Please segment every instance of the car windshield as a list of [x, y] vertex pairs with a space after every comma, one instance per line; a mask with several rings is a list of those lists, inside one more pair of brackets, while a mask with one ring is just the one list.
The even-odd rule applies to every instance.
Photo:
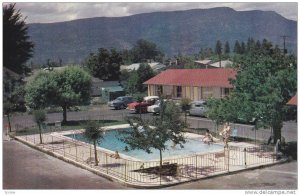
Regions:
[[161, 103], [159, 102], [161, 101], [157, 100], [154, 105], [159, 105]]
[[117, 99], [116, 97], [116, 100], [121, 101], [124, 99], [122, 97], [118, 97]]

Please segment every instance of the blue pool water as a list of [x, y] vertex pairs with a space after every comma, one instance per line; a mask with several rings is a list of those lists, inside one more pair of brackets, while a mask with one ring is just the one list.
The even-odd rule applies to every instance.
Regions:
[[[101, 141], [99, 146], [106, 149], [113, 151], [119, 151], [119, 153], [139, 159], [144, 160], [159, 160], [159, 150], [151, 149], [152, 153], [149, 154], [142, 150], [133, 150], [125, 151], [126, 146], [130, 148], [127, 144], [118, 139], [120, 136], [118, 131], [122, 130], [110, 130], [105, 133], [104, 137]], [[166, 158], [174, 156], [184, 156], [199, 153], [204, 153], [223, 150], [224, 146], [216, 144], [209, 145], [204, 143], [200, 140], [194, 139], [186, 139], [186, 143], [184, 144], [184, 148], [182, 148], [178, 145], [174, 148], [170, 147], [173, 145], [171, 141], [167, 142], [167, 150], [163, 151], [163, 158]], [[65, 135], [71, 138], [88, 143], [87, 139], [86, 139], [82, 133], [80, 134], [73, 134]]]

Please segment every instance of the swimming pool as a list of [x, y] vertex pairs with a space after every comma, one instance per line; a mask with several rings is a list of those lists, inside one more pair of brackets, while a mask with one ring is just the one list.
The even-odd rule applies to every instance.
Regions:
[[[117, 138], [120, 137], [119, 132], [121, 130], [111, 130], [107, 131], [104, 135], [104, 139], [100, 141], [100, 145], [97, 146], [113, 151], [119, 151], [119, 153], [138, 159], [143, 160], [159, 160], [159, 150], [151, 149], [152, 153], [149, 154], [142, 150], [133, 150], [125, 151], [126, 146], [130, 148], [127, 144]], [[178, 145], [174, 148], [172, 148], [172, 141], [167, 142], [168, 147], [162, 154], [164, 159], [173, 157], [178, 156], [185, 156], [195, 154], [213, 152], [223, 150], [224, 146], [217, 144], [213, 144], [209, 145], [202, 142], [199, 138], [195, 139], [187, 138], [183, 149]], [[65, 136], [84, 142], [89, 143], [87, 139], [84, 136], [82, 132], [78, 134], [69, 134]]]

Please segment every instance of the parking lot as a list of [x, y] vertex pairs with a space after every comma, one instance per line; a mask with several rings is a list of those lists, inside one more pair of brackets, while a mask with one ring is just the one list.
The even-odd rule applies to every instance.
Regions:
[[[97, 120], [114, 120], [123, 121], [126, 116], [140, 116], [140, 115], [131, 111], [127, 109], [116, 110], [111, 108], [106, 105], [99, 106], [93, 106], [93, 109], [86, 111], [68, 112], [67, 115], [68, 120], [86, 120], [90, 119]], [[232, 128], [237, 129], [237, 136], [251, 139], [264, 140], [266, 141], [271, 135], [271, 129], [265, 129], [253, 130], [253, 125], [237, 124], [232, 124]], [[193, 129], [206, 128], [213, 132], [217, 132], [217, 128], [220, 129], [211, 120], [202, 117], [188, 116], [187, 120], [189, 127]], [[283, 122], [285, 123], [282, 130], [282, 135], [286, 141], [297, 141], [297, 123], [294, 121]], [[12, 127], [14, 128], [19, 125], [19, 126], [24, 127], [28, 126], [29, 127], [35, 125], [32, 115], [25, 114], [16, 116], [11, 117]], [[47, 116], [47, 122], [49, 123], [62, 120], [62, 113], [48, 113]], [[152, 113], [142, 113], [141, 116], [148, 119], [154, 117]], [[7, 123], [7, 119], [5, 116], [3, 120], [5, 126]]]

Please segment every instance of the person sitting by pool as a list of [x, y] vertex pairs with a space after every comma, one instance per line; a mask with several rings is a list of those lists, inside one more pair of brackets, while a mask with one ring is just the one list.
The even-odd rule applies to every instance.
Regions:
[[115, 151], [115, 154], [110, 154], [109, 156], [113, 158], [118, 159], [120, 158], [120, 156], [118, 152], [119, 151]]
[[207, 129], [205, 134], [202, 140], [202, 142], [203, 140], [205, 144], [206, 143], [210, 145], [210, 144], [214, 142], [213, 137], [209, 131], [208, 129]]

